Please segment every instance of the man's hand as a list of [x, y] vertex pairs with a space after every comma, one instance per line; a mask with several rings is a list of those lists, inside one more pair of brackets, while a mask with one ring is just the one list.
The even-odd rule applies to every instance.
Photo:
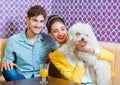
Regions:
[[13, 67], [16, 67], [17, 69], [17, 65], [9, 61], [2, 63], [1, 70], [2, 71], [4, 70], [2, 69], [9, 70], [13, 69]]

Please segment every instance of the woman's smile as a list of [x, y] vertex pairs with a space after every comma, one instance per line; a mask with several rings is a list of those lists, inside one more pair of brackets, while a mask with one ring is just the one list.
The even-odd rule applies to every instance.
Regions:
[[56, 38], [63, 40], [61, 39], [64, 39], [65, 35], [61, 35]]

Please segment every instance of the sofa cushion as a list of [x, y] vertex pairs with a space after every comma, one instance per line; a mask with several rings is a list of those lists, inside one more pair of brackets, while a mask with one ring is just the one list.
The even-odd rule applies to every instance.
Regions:
[[99, 42], [100, 46], [105, 49], [106, 49], [114, 54], [115, 58], [115, 60], [114, 61], [110, 63], [115, 72], [114, 80], [113, 78], [111, 83], [113, 83], [110, 85], [119, 85], [120, 83], [120, 63], [119, 65], [120, 61], [120, 44], [113, 43], [105, 42]]
[[[110, 63], [112, 67], [112, 69], [113, 67], [115, 71], [115, 75], [114, 79], [112, 79], [111, 85], [119, 85], [120, 83], [120, 63], [119, 65], [120, 61], [120, 44], [111, 43], [107, 42], [99, 42], [99, 44], [102, 48], [106, 49], [114, 54], [115, 58], [114, 62], [112, 62]], [[4, 51], [7, 43], [7, 39], [0, 39], [0, 66], [1, 68], [2, 59], [4, 55]], [[1, 70], [0, 72], [0, 81], [5, 81], [5, 80], [2, 75]], [[54, 73], [54, 70], [53, 71]]]

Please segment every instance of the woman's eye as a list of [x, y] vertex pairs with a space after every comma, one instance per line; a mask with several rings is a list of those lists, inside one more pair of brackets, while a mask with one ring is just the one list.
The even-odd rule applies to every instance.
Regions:
[[57, 33], [57, 31], [52, 31], [55, 33]]
[[62, 31], [66, 30], [64, 29], [63, 27]]

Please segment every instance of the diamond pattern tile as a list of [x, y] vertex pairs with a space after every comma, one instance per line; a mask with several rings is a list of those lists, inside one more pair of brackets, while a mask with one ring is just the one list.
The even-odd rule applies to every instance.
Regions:
[[[62, 17], [63, 17], [65, 21], [68, 28], [72, 25], [77, 22], [89, 23], [92, 26], [98, 41], [102, 41], [111, 42], [120, 43], [120, 0], [16, 0], [0, 0], [0, 38], [8, 38], [13, 35], [13, 34], [18, 33], [23, 30], [26, 29], [25, 18], [28, 8], [36, 4], [40, 4], [45, 7], [46, 11], [47, 9], [48, 16], [51, 14], [58, 14]], [[44, 28], [43, 32], [47, 32], [46, 29], [47, 28]]]

